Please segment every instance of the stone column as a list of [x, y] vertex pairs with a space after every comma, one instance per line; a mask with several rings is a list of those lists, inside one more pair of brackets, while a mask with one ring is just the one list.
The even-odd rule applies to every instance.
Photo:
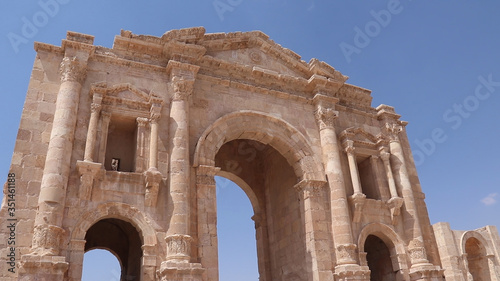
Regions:
[[43, 174], [38, 204], [38, 210], [35, 221], [35, 229], [33, 237], [32, 250], [32, 254], [37, 255], [50, 255], [55, 256], [59, 254], [59, 249], [64, 231], [61, 227], [63, 218], [67, 184], [69, 175], [71, 154], [73, 150], [73, 142], [77, 116], [80, 93], [86, 74], [86, 59], [65, 56], [61, 64], [61, 83], [57, 98], [53, 124], [47, 152], [45, 166]]
[[[188, 249], [191, 239], [189, 235], [189, 212], [190, 208], [189, 203], [189, 173], [190, 169], [189, 160], [189, 126], [188, 99], [192, 91], [194, 80], [190, 81], [185, 81], [174, 81], [173, 86], [175, 91], [171, 105], [170, 117], [172, 120], [170, 123], [170, 135], [172, 136], [171, 151], [170, 180], [170, 194], [172, 199], [173, 209], [173, 213], [167, 235], [170, 236], [169, 240], [174, 240], [187, 245], [186, 250]], [[190, 256], [189, 251], [184, 253], [175, 253], [174, 255], [172, 250], [166, 258], [185, 262], [189, 262]]]
[[394, 170], [397, 173], [407, 215], [403, 217], [406, 237], [410, 240], [408, 247], [409, 255], [411, 259], [412, 268], [417, 267], [420, 265], [430, 265], [430, 264], [427, 258], [421, 227], [412, 187], [410, 182], [406, 165], [406, 161], [404, 157], [404, 153], [398, 136], [403, 130], [402, 126], [394, 122], [392, 123], [386, 123], [385, 129], [389, 136], [390, 140], [389, 144], [391, 157], [391, 165]]
[[331, 219], [335, 222], [332, 226], [333, 239], [336, 252], [336, 262], [335, 273], [339, 278], [343, 278], [355, 271], [360, 272], [356, 257], [357, 247], [354, 241], [351, 225], [351, 221], [346, 192], [338, 141], [334, 126], [335, 120], [338, 116], [338, 112], [332, 108], [338, 100], [318, 94], [312, 99], [316, 108], [315, 114], [320, 132], [320, 137], [324, 164], [330, 192], [331, 207]]
[[105, 160], [106, 151], [108, 134], [109, 126], [111, 117], [111, 113], [107, 111], [102, 111], [101, 114], [102, 121], [101, 122], [101, 134], [99, 150], [98, 163], [99, 163], [104, 166]]
[[363, 196], [362, 188], [361, 186], [358, 168], [354, 151], [355, 151], [354, 144], [352, 140], [348, 140], [344, 143], [344, 147], [347, 154], [351, 179], [353, 187], [354, 195], [355, 197], [359, 196]]
[[83, 200], [90, 200], [93, 186], [94, 179], [98, 176], [99, 171], [101, 170], [102, 164], [98, 163], [94, 163], [95, 143], [97, 132], [97, 126], [102, 105], [102, 95], [98, 93], [94, 93], [93, 97], [93, 101], [91, 104], [91, 112], [87, 135], [84, 157], [84, 161], [77, 161], [77, 169], [80, 175], [79, 198]]
[[136, 117], [137, 129], [137, 136], [136, 140], [137, 144], [136, 149], [136, 164], [135, 171], [138, 172], [144, 172], [145, 168], [144, 169], [145, 161], [145, 146], [146, 146], [145, 142], [146, 126], [148, 122], [148, 118], [139, 117], [137, 119]]
[[205, 271], [203, 280], [208, 281], [219, 281], [218, 262], [218, 249], [217, 226], [217, 212], [216, 189], [215, 174], [221, 169], [211, 166], [206, 166], [202, 165], [197, 167], [196, 176], [198, 223], [198, 253], [203, 267]]
[[158, 121], [160, 117], [161, 105], [157, 104], [153, 104], [151, 108], [150, 117], [150, 135], [149, 158], [149, 165], [148, 169], [145, 173], [146, 186], [145, 197], [145, 206], [152, 207], [156, 206], [160, 183], [162, 179], [162, 174], [158, 171], [157, 166], [158, 160]]
[[391, 211], [391, 217], [393, 226], [396, 224], [396, 219], [400, 213], [400, 209], [403, 203], [403, 199], [399, 197], [396, 186], [390, 162], [390, 153], [388, 153], [384, 147], [380, 147], [380, 156], [384, 164], [384, 168], [385, 170], [390, 192], [391, 197], [387, 203]]
[[294, 187], [299, 193], [301, 208], [304, 215], [306, 247], [308, 254], [306, 258], [309, 280], [322, 281], [334, 280], [331, 268], [332, 263], [330, 249], [330, 245], [327, 232], [328, 224], [324, 219], [326, 216], [325, 200], [326, 196], [323, 192], [323, 188], [326, 184], [326, 182], [321, 181], [303, 180]]
[[185, 280], [196, 281], [201, 280], [204, 269], [200, 263], [191, 263], [191, 247], [193, 239], [190, 235], [190, 197], [191, 193], [190, 186], [189, 139], [189, 98], [192, 93], [195, 79], [199, 66], [170, 60], [167, 66], [167, 73], [170, 77], [170, 88], [173, 92], [170, 112], [169, 135], [171, 137], [170, 148], [170, 195], [172, 207], [172, 213], [166, 236], [167, 248], [167, 255], [158, 272], [161, 281], [172, 280]]
[[[61, 83], [59, 89], [56, 102], [52, 129], [48, 146], [38, 202], [38, 208], [35, 219], [31, 252], [21, 257], [19, 275], [19, 280], [34, 280], [38, 278], [49, 280], [63, 280], [64, 275], [68, 268], [65, 256], [59, 256], [65, 231], [62, 227], [67, 186], [69, 176], [75, 129], [81, 89], [86, 76], [87, 63], [91, 48], [86, 49], [82, 47], [83, 51], [66, 46], [65, 55], [60, 66]], [[91, 39], [86, 38], [90, 43]], [[67, 42], [68, 45], [74, 44]]]
[[93, 101], [91, 105], [91, 114], [89, 123], [87, 136], [84, 157], [84, 161], [89, 162], [94, 162], [95, 143], [97, 131], [97, 128], [100, 112], [101, 111], [102, 95], [95, 93], [93, 97]]

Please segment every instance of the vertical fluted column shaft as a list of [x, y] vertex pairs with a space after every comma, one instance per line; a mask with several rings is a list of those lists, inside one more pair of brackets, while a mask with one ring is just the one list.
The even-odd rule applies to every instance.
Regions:
[[319, 125], [323, 159], [325, 165], [325, 169], [331, 196], [331, 217], [335, 224], [332, 224], [333, 239], [337, 253], [337, 265], [348, 264], [356, 264], [354, 253], [356, 248], [352, 234], [351, 221], [345, 187], [344, 177], [342, 171], [341, 157], [339, 149], [337, 136], [334, 126], [334, 120], [338, 117], [338, 113], [332, 108], [326, 108], [322, 106], [320, 102], [315, 101], [316, 107], [316, 119]]
[[90, 162], [94, 161], [95, 144], [97, 131], [97, 127], [100, 113], [102, 105], [101, 106], [102, 100], [102, 95], [94, 94], [93, 99], [91, 106], [91, 113], [88, 130], [85, 149], [84, 161]]
[[35, 220], [35, 232], [33, 238], [32, 252], [36, 254], [45, 255], [58, 255], [61, 236], [64, 231], [61, 227], [62, 223], [68, 177], [69, 177], [70, 163], [73, 145], [74, 133], [76, 124], [79, 98], [82, 85], [86, 75], [86, 60], [65, 56], [60, 66], [61, 76], [61, 83], [57, 98], [52, 129], [50, 137], [42, 180], [38, 204], [38, 211]]
[[409, 215], [403, 216], [404, 220], [406, 237], [411, 240], [408, 246], [412, 263], [412, 267], [417, 264], [428, 263], [421, 227], [412, 187], [409, 176], [403, 149], [399, 139], [399, 134], [402, 130], [402, 126], [397, 124], [391, 124], [386, 124], [386, 129], [389, 133], [390, 139], [389, 146], [390, 150], [392, 167], [397, 173], [406, 211]]

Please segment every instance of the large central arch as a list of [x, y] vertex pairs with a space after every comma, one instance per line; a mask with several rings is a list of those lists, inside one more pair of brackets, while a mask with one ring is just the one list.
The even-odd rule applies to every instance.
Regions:
[[[298, 192], [305, 182], [325, 183], [323, 166], [316, 157], [311, 144], [302, 133], [289, 123], [272, 115], [255, 111], [238, 111], [221, 117], [204, 131], [197, 144], [193, 160], [198, 176], [208, 175], [202, 170], [213, 170], [212, 175], [219, 175], [234, 180], [245, 192], [252, 203], [255, 214], [252, 218], [255, 222], [260, 279], [268, 281], [283, 278], [288, 279], [297, 274], [305, 276], [312, 273], [310, 259], [302, 269], [294, 268], [291, 259], [300, 259], [299, 265], [304, 262], [304, 257], [311, 254], [305, 239], [305, 208]], [[213, 242], [217, 240], [216, 226], [209, 221], [216, 221], [215, 189], [207, 188], [206, 181], [200, 181], [197, 186], [198, 201], [198, 235], [211, 238]], [[211, 261], [217, 260], [217, 242], [210, 244], [201, 239], [199, 247], [199, 254], [203, 265], [209, 273], [207, 280], [217, 280], [217, 265]], [[223, 160], [239, 159], [246, 174], [241, 177], [221, 165]], [[283, 251], [283, 245], [277, 246], [278, 242], [289, 241], [286, 252], [297, 247], [289, 260], [281, 259], [275, 251]], [[240, 155], [240, 147], [245, 153], [250, 149], [258, 150], [253, 160], [249, 161]], [[272, 172], [282, 173], [282, 181], [276, 182], [267, 168], [275, 167]], [[265, 174], [269, 172], [265, 177], [253, 170], [252, 165], [264, 165]], [[260, 186], [251, 180], [252, 175], [270, 180]], [[284, 230], [288, 225], [283, 221], [288, 221], [290, 229]], [[290, 230], [293, 221], [295, 230]], [[290, 217], [284, 217], [288, 212]], [[302, 185], [296, 184], [302, 181]]]

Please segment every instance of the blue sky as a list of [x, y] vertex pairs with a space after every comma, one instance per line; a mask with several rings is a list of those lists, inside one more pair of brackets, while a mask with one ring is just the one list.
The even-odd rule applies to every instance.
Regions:
[[[2, 101], [0, 108], [2, 134], [0, 156], [0, 181], [6, 179], [34, 57], [33, 42], [38, 41], [59, 45], [67, 30], [95, 35], [95, 45], [111, 47], [114, 36], [124, 29], [140, 34], [160, 36], [167, 30], [204, 25], [208, 33], [260, 30], [269, 35], [271, 39], [299, 54], [306, 62], [314, 57], [324, 61], [351, 78], [347, 82], [372, 90], [373, 107], [383, 103], [394, 106], [403, 119], [410, 122], [407, 129], [432, 222], [448, 221], [454, 229], [473, 229], [489, 224], [500, 226], [500, 190], [500, 164], [499, 127], [496, 123], [500, 116], [500, 33], [497, 29], [500, 25], [500, 1], [418, 1], [402, 0], [366, 1], [268, 0], [152, 1], [111, 0], [104, 1], [44, 0], [40, 1], [6, 1], [1, 11], [0, 40], [0, 72]], [[219, 198], [243, 198], [227, 183], [219, 192]], [[221, 236], [228, 229], [244, 229], [230, 219], [236, 216], [228, 216], [227, 227], [222, 227], [223, 216], [219, 216]], [[228, 265], [222, 270], [229, 274], [234, 265]], [[240, 242], [250, 248], [255, 247], [254, 242]], [[249, 231], [253, 231], [252, 222], [248, 217]], [[49, 6], [39, 3], [58, 3]]]

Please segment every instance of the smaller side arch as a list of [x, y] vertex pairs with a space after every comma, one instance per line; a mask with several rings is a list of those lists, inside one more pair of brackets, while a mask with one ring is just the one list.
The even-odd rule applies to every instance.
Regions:
[[129, 222], [137, 228], [143, 239], [143, 245], [156, 245], [157, 241], [156, 232], [151, 225], [151, 221], [144, 216], [138, 209], [128, 204], [115, 202], [107, 202], [99, 205], [94, 209], [88, 211], [83, 214], [80, 219], [75, 225], [74, 229], [70, 237], [70, 241], [75, 240], [84, 240], [86, 233], [90, 227], [100, 220], [108, 218], [117, 218]]
[[462, 234], [460, 241], [461, 249], [461, 254], [466, 254], [466, 244], [468, 239], [473, 238], [477, 239], [482, 245], [485, 249], [486, 253], [486, 255], [494, 255], [494, 254], [489, 246], [489, 244], [487, 240], [478, 232], [473, 230], [469, 231], [466, 231], [466, 232]]
[[[370, 223], [363, 228], [360, 233], [358, 237], [358, 248], [360, 254], [365, 252], [365, 243], [368, 237], [368, 236], [372, 235], [377, 237], [383, 241], [387, 246], [391, 252], [391, 254], [394, 258], [393, 261], [393, 268], [401, 271], [401, 273], [405, 276], [409, 275], [408, 268], [408, 264], [406, 256], [407, 255], [403, 241], [397, 233], [389, 226], [385, 224], [381, 223]], [[360, 256], [360, 260], [365, 257]]]
[[370, 223], [363, 228], [360, 233], [358, 237], [358, 248], [360, 252], [364, 252], [364, 245], [366, 238], [370, 235], [374, 235], [378, 237], [385, 243], [389, 246], [394, 247], [397, 254], [401, 255], [406, 254], [405, 248], [403, 243], [398, 234], [390, 227], [382, 223]]

